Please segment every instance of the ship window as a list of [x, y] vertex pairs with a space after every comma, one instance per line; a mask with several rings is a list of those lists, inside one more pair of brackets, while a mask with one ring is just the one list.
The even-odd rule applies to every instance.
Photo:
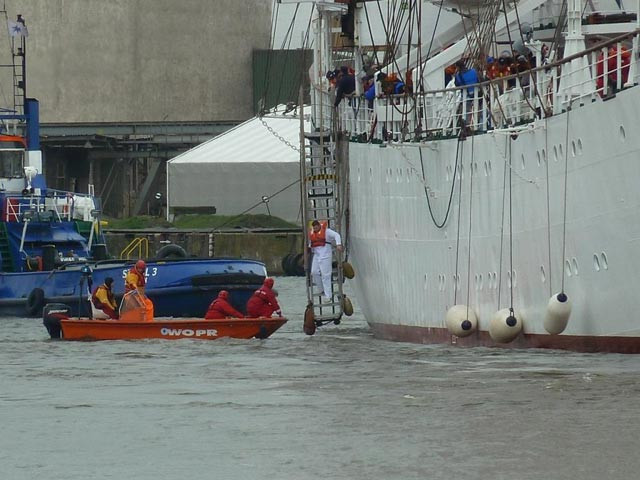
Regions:
[[594, 267], [595, 271], [600, 271], [600, 262], [597, 254], [594, 254], [593, 259]]
[[603, 269], [606, 270], [608, 269], [608, 260], [607, 256], [605, 252], [602, 252], [601, 255], [601, 264]]
[[545, 269], [543, 265], [541, 265], [540, 269], [541, 275], [541, 279], [542, 283], [545, 283], [546, 281], [546, 274]]
[[582, 155], [583, 147], [581, 139], [578, 139], [577, 144], [577, 151], [578, 155]]
[[539, 167], [541, 164], [541, 156], [540, 151], [537, 151], [537, 163]]
[[624, 127], [621, 125], [619, 128], [619, 136], [621, 141], [624, 142], [626, 137], [626, 135]]
[[23, 151], [19, 150], [0, 150], [0, 177], [4, 178], [23, 177]]

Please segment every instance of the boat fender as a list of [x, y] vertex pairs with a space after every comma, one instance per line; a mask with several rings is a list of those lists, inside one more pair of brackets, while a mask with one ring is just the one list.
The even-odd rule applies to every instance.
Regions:
[[305, 310], [304, 317], [303, 330], [306, 335], [315, 335], [316, 327], [314, 315], [313, 308], [312, 304], [309, 304]]
[[30, 293], [27, 298], [25, 305], [25, 310], [27, 315], [31, 317], [38, 316], [40, 313], [42, 308], [45, 304], [45, 298], [44, 291], [40, 288], [34, 288]]
[[572, 305], [565, 293], [561, 292], [551, 297], [548, 303], [543, 325], [546, 331], [551, 334], [560, 334], [565, 330], [571, 313]]
[[345, 315], [348, 316], [352, 316], [354, 311], [353, 306], [351, 300], [345, 295], [343, 295], [341, 301], [342, 305], [342, 309]]
[[304, 254], [300, 253], [296, 255], [295, 256], [292, 262], [292, 264], [293, 268], [292, 268], [294, 275], [299, 276], [305, 276]]
[[523, 326], [523, 322], [520, 316], [511, 313], [510, 309], [506, 308], [495, 313], [490, 322], [489, 329], [489, 333], [494, 342], [499, 343], [508, 343], [514, 340], [522, 330]]
[[53, 303], [51, 304], [46, 304], [43, 309], [43, 323], [52, 339], [58, 339], [62, 337], [62, 333], [60, 320], [70, 317], [71, 310], [68, 305], [59, 303]]
[[465, 337], [476, 331], [478, 321], [474, 310], [464, 305], [453, 305], [447, 312], [445, 318], [446, 325], [450, 333], [458, 337]]
[[345, 277], [349, 279], [353, 279], [355, 276], [355, 272], [353, 266], [347, 261], [343, 261], [342, 264], [343, 273]]
[[169, 244], [160, 248], [156, 253], [156, 259], [160, 260], [165, 259], [170, 257], [179, 258], [187, 258], [188, 255], [184, 248], [178, 245], [174, 244]]
[[289, 263], [291, 255], [290, 253], [286, 255], [281, 259], [281, 264], [282, 272], [285, 274], [290, 275], [289, 270]]

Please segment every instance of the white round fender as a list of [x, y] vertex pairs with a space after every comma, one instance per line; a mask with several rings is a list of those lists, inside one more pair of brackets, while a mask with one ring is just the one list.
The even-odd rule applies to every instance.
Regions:
[[450, 333], [459, 337], [465, 337], [474, 332], [477, 328], [477, 316], [473, 310], [465, 305], [454, 305], [447, 311], [445, 319], [446, 325]]
[[492, 339], [497, 343], [508, 343], [514, 340], [522, 330], [523, 326], [523, 322], [520, 316], [513, 314], [512, 316], [510, 309], [506, 308], [496, 312], [491, 319], [489, 327], [489, 333]]

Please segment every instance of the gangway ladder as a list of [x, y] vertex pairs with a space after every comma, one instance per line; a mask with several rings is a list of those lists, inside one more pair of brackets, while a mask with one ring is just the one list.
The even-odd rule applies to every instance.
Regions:
[[[340, 233], [340, 227], [339, 208], [340, 204], [338, 183], [341, 179], [336, 174], [335, 143], [330, 132], [325, 130], [317, 132], [305, 132], [301, 144], [304, 154], [301, 164], [301, 187], [303, 194], [304, 238], [308, 240], [312, 220], [326, 221], [328, 227]], [[315, 326], [321, 326], [332, 322], [338, 325], [343, 314], [343, 277], [341, 257], [341, 253], [334, 249], [332, 265], [331, 288], [331, 296], [329, 301], [323, 300], [323, 291], [320, 285], [314, 285], [311, 273], [312, 257], [305, 248], [305, 263], [308, 309], [312, 309]]]

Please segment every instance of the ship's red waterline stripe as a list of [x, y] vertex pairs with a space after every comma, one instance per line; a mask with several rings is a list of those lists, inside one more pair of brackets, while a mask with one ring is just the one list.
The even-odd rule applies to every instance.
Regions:
[[640, 337], [616, 336], [587, 336], [536, 334], [521, 334], [513, 341], [507, 344], [497, 344], [491, 338], [488, 332], [482, 331], [477, 331], [468, 337], [462, 338], [455, 337], [445, 328], [435, 328], [371, 323], [370, 327], [374, 336], [378, 338], [395, 341], [429, 344], [446, 344], [466, 347], [481, 346], [505, 348], [536, 348], [559, 349], [580, 352], [632, 353], [640, 353]]

